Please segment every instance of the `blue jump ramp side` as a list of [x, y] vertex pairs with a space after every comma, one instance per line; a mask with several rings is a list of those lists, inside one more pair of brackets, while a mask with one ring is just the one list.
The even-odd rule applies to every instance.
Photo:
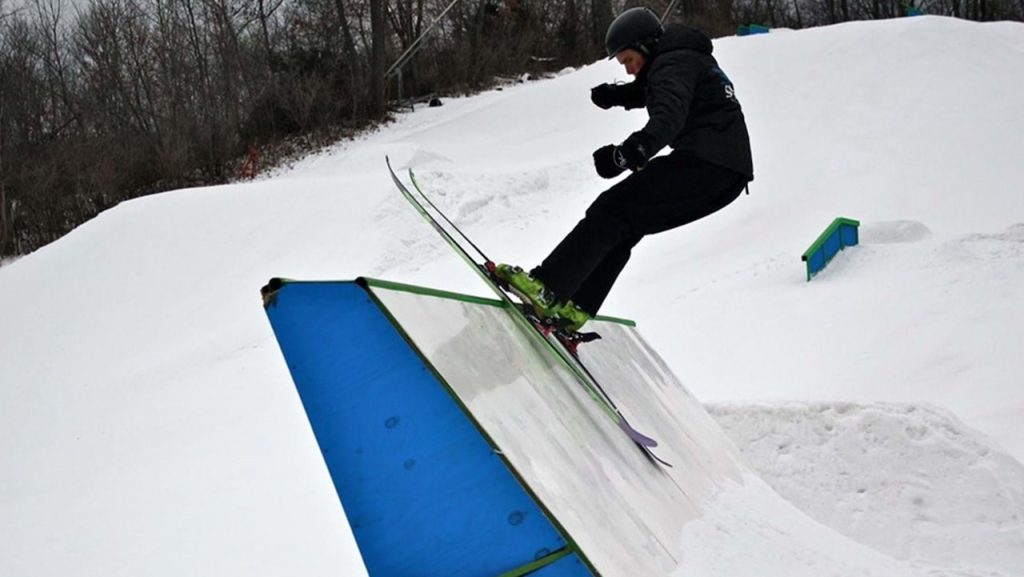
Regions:
[[603, 338], [580, 347], [585, 360], [633, 425], [660, 440], [658, 454], [676, 466], [666, 470], [650, 462], [604, 413], [547, 348], [519, 329], [500, 301], [368, 279], [346, 282], [299, 282], [274, 279], [263, 291], [266, 311], [371, 577], [536, 575], [546, 577], [668, 575], [681, 565], [679, 536], [686, 522], [700, 516], [700, 503], [714, 494], [721, 483], [742, 478], [737, 452], [718, 427], [640, 337], [631, 322], [604, 317], [591, 322]]

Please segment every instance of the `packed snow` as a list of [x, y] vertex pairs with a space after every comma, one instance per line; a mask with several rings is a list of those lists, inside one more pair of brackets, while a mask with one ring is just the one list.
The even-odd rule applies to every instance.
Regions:
[[1024, 465], [948, 413], [933, 407], [901, 404], [795, 403], [776, 404], [712, 404], [708, 408], [743, 453], [748, 464], [782, 496], [820, 522], [897, 559], [932, 568], [942, 567], [952, 575], [989, 575], [1020, 574], [1024, 535], [1021, 531], [1024, 496]]
[[[642, 241], [602, 312], [636, 320], [640, 330], [724, 427], [766, 491], [725, 493], [686, 532], [687, 575], [815, 576], [840, 574], [1024, 577], [1024, 360], [1024, 162], [1024, 108], [1014, 96], [1024, 90], [1024, 25], [922, 17], [715, 40], [715, 54], [736, 85], [751, 131], [756, 176], [749, 195], [703, 221]], [[258, 289], [268, 278], [343, 279], [362, 275], [483, 295], [488, 291], [396, 193], [384, 168], [385, 154], [400, 168], [414, 167], [421, 182], [493, 259], [531, 266], [544, 257], [608, 183], [594, 174], [589, 153], [643, 125], [644, 112], [600, 111], [588, 102], [591, 85], [628, 78], [614, 62], [602, 61], [577, 70], [407, 113], [375, 133], [344, 143], [257, 182], [171, 192], [121, 204], [44, 249], [0, 268], [0, 575], [361, 575], [365, 570], [260, 303]], [[861, 245], [845, 250], [809, 283], [799, 256], [837, 215], [861, 220]], [[773, 511], [791, 522], [783, 536], [763, 517]], [[787, 550], [796, 539], [814, 546]]]

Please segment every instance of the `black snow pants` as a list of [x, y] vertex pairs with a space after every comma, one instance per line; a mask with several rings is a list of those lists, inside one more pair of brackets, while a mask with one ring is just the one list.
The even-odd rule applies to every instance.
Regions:
[[674, 154], [652, 159], [646, 168], [631, 175], [601, 194], [589, 208], [585, 216], [531, 274], [542, 281], [560, 300], [572, 300], [583, 310], [593, 316], [597, 313], [630, 256], [632, 248], [646, 235], [658, 233], [684, 225], [716, 212], [736, 199], [750, 180], [747, 176], [696, 158]]

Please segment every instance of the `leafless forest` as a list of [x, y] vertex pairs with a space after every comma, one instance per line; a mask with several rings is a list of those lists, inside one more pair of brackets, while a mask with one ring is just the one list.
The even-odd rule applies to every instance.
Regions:
[[[283, 156], [326, 143], [385, 120], [404, 101], [472, 92], [509, 79], [588, 63], [602, 56], [604, 32], [614, 13], [642, 3], [671, 20], [691, 24], [714, 36], [734, 34], [739, 24], [800, 28], [851, 20], [899, 17], [913, 11], [979, 20], [1022, 20], [1024, 0], [695, 0], [640, 2], [601, 0], [200, 0], [0, 0], [0, 256], [24, 254], [56, 239], [99, 212], [125, 199], [184, 186], [219, 183], [252, 174]], [[392, 66], [436, 19], [413, 58], [399, 68]]]

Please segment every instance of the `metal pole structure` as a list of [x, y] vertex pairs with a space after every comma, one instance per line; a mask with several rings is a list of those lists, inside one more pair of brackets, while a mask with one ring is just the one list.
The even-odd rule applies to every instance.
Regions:
[[398, 102], [401, 103], [403, 99], [403, 77], [402, 68], [398, 68], [396, 74], [397, 74], [398, 96]]
[[[6, 177], [4, 170], [3, 159], [3, 111], [3, 101], [0, 97], [0, 251], [6, 249], [6, 242], [9, 234], [13, 237], [13, 232], [9, 230], [8, 224], [6, 189], [5, 183]], [[0, 252], [0, 261], [3, 257], [3, 253]]]
[[453, 0], [430, 25], [405, 51], [385, 73], [385, 79], [390, 78], [398, 68], [402, 67], [418, 50], [420, 44], [427, 34], [431, 31], [459, 0]]
[[672, 0], [661, 17], [661, 20], [663, 23], [671, 12], [678, 0]]

